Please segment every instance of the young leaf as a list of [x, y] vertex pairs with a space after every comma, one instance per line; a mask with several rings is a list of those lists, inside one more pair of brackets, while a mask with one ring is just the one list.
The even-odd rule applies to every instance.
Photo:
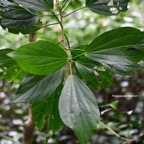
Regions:
[[0, 72], [5, 78], [6, 79], [9, 81], [12, 81], [16, 79], [21, 80], [23, 78], [24, 74], [23, 70], [21, 69], [13, 59], [7, 56], [7, 54], [13, 51], [12, 49], [4, 49], [0, 50], [0, 66], [1, 72]]
[[96, 38], [87, 48], [86, 51], [85, 56], [92, 60], [93, 60], [102, 64], [106, 67], [113, 70], [121, 72], [128, 72], [133, 70], [132, 66], [133, 67], [138, 67], [137, 62], [138, 62], [143, 59], [144, 55], [144, 48], [142, 43], [141, 43], [144, 39], [144, 33], [140, 31], [137, 29], [129, 27], [123, 27], [113, 30], [109, 31]]
[[108, 69], [104, 68], [104, 70], [101, 70], [97, 68], [96, 70], [95, 68], [95, 70], [98, 75], [97, 77], [100, 77], [102, 79], [99, 81], [99, 85], [103, 88], [104, 88], [104, 89], [109, 87], [112, 82], [112, 75], [110, 71]]
[[54, 133], [55, 132], [60, 129], [63, 125], [63, 122], [61, 120], [58, 109], [58, 104], [60, 93], [59, 89], [57, 89], [55, 93], [45, 101], [43, 102], [34, 103], [32, 106], [32, 111], [33, 119], [37, 127], [41, 130], [44, 128], [45, 120], [46, 116], [48, 116], [49, 117], [48, 122], [48, 128], [49, 132], [51, 129]]
[[70, 76], [69, 76], [62, 91], [59, 102], [59, 107], [60, 115], [64, 124], [73, 129], [77, 136], [80, 141], [81, 144], [85, 144], [88, 140], [92, 133], [95, 128], [96, 130], [97, 123], [99, 122], [100, 118], [100, 114], [96, 100], [93, 94], [90, 90], [84, 83], [84, 82], [77, 77], [73, 75], [72, 75]]
[[12, 0], [15, 2], [21, 5], [22, 5], [27, 8], [38, 11], [42, 11], [49, 12], [51, 8], [52, 10], [53, 6], [53, 0]]
[[7, 54], [11, 57], [16, 60], [16, 61], [20, 66], [23, 69], [27, 72], [31, 74], [42, 75], [46, 75], [54, 72], [60, 69], [65, 66], [68, 60], [68, 56], [67, 55], [63, 49], [57, 45], [51, 42], [47, 41], [42, 41], [42, 40], [40, 41], [27, 44], [19, 48], [15, 51], [9, 54]]
[[4, 29], [8, 28], [9, 32], [17, 34], [19, 33], [26, 34], [32, 33], [40, 29], [41, 27], [42, 29], [42, 24], [39, 20], [38, 16], [35, 14], [31, 13], [23, 8], [17, 5], [12, 3], [13, 2], [9, 2], [5, 1], [5, 4], [3, 1], [2, 3], [4, 3], [3, 5], [2, 15], [1, 13], [2, 18], [0, 22], [0, 24]]
[[40, 101], [44, 101], [54, 93], [57, 88], [60, 84], [62, 80], [63, 74], [63, 70], [60, 70], [56, 72], [47, 76], [43, 76], [29, 75], [25, 77], [17, 91], [13, 99], [13, 103], [22, 102], [27, 102], [31, 103]]
[[[86, 45], [82, 46], [76, 47], [72, 49], [72, 55], [75, 61], [75, 65], [76, 71], [80, 78], [84, 78], [82, 79], [86, 80], [87, 85], [91, 86], [95, 89], [97, 90], [98, 87], [107, 88], [111, 84], [112, 80], [112, 78], [110, 72], [104, 68], [101, 64], [92, 60], [91, 60], [88, 58], [84, 56], [85, 50], [85, 49], [89, 46]], [[103, 67], [104, 71], [101, 72], [101, 70], [99, 71], [97, 70], [101, 67]], [[99, 77], [101, 77], [101, 81], [99, 81]], [[95, 73], [96, 70], [97, 76]]]
[[90, 81], [88, 80], [93, 80], [94, 78], [94, 70], [91, 69], [77, 62], [76, 61], [75, 65], [80, 74], [84, 79]]
[[83, 45], [79, 46], [74, 48], [73, 47], [71, 51], [72, 55], [72, 56], [75, 62], [76, 61], [78, 63], [83, 65], [91, 69], [94, 69], [95, 66], [99, 66], [101, 64], [97, 62], [96, 62], [92, 60], [91, 60], [84, 55], [86, 50], [88, 46], [89, 45]]
[[98, 81], [95, 75], [94, 74], [94, 69], [92, 68], [87, 67], [84, 65], [83, 65], [77, 61], [75, 64], [76, 70], [77, 73], [79, 77], [85, 80], [86, 80], [87, 85], [90, 86], [96, 90], [97, 90], [99, 86], [100, 86]]
[[114, 0], [86, 0], [86, 5], [92, 12], [105, 15], [117, 15], [118, 13], [127, 11], [128, 8], [127, 8], [129, 0], [116, 0], [118, 1]]

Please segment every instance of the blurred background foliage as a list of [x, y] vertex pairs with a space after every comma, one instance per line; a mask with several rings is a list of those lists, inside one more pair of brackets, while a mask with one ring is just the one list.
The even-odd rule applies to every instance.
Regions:
[[[98, 91], [94, 92], [98, 101], [102, 116], [102, 120], [116, 132], [122, 136], [125, 137], [131, 141], [131, 144], [144, 144], [144, 71], [140, 70], [137, 75], [131, 76], [125, 76], [113, 75], [114, 80], [111, 86], [107, 90], [102, 89], [98, 89]], [[106, 16], [100, 15], [93, 13], [87, 9], [83, 9], [74, 13], [70, 15], [64, 19], [64, 24], [65, 32], [68, 38], [69, 38], [70, 46], [73, 47], [90, 43], [92, 40], [102, 33], [112, 29], [124, 26], [129, 26], [137, 28], [144, 30], [144, 0], [132, 0], [129, 4], [129, 9], [126, 13], [121, 13], [117, 16]], [[7, 82], [0, 76], [0, 144], [12, 144], [21, 143], [23, 127], [23, 123], [27, 118], [27, 104], [10, 104], [10, 98], [18, 87], [18, 82]], [[109, 131], [100, 125], [91, 138], [88, 144], [128, 144], [128, 142], [123, 141], [118, 138]], [[28, 35], [23, 35], [21, 34], [17, 35], [11, 34], [3, 30], [0, 26], [0, 49], [7, 48], [17, 48], [21, 45], [28, 43]], [[73, 132], [69, 128], [65, 127], [63, 129], [56, 133], [49, 139], [48, 144], [79, 144]], [[52, 41], [57, 43], [61, 40], [60, 29], [60, 25], [50, 25], [52, 26], [45, 27], [37, 32], [37, 40], [44, 39]], [[41, 144], [45, 142], [45, 137], [49, 137], [51, 134], [51, 132], [48, 133], [44, 128], [42, 132], [36, 130], [33, 138], [33, 144]], [[79, 8], [84, 5], [84, 1], [80, 0], [73, 0], [67, 8], [65, 9], [64, 14], [66, 15], [71, 12], [75, 9]], [[55, 18], [51, 15], [44, 13], [45, 16], [41, 17], [43, 25], [48, 25], [56, 22]], [[114, 97], [114, 95], [133, 95], [133, 97], [118, 97]]]

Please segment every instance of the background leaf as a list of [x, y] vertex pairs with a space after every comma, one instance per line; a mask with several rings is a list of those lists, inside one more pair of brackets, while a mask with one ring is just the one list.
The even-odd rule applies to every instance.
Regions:
[[47, 76], [43, 76], [29, 75], [25, 77], [17, 91], [15, 97], [14, 95], [13, 101], [14, 103], [19, 102], [27, 102], [31, 103], [40, 101], [44, 101], [53, 94], [60, 84], [62, 80], [63, 74], [63, 70], [61, 70]]
[[42, 41], [42, 40], [40, 41], [27, 44], [19, 48], [15, 51], [9, 54], [8, 55], [14, 59], [16, 60], [16, 61], [20, 66], [23, 69], [27, 72], [32, 74], [41, 75], [46, 75], [54, 72], [60, 69], [65, 66], [68, 60], [68, 56], [67, 55], [63, 49], [57, 45], [51, 42], [47, 41]]
[[15, 2], [22, 5], [27, 8], [38, 11], [44, 11], [49, 12], [52, 7], [53, 9], [53, 0], [22, 0], [24, 1], [18, 0], [12, 0]]
[[3, 77], [9, 81], [11, 81], [16, 80], [14, 79], [21, 80], [23, 78], [25, 73], [24, 72], [13, 59], [7, 56], [7, 54], [13, 51], [12, 49], [4, 49], [0, 50], [0, 72], [1, 70], [0, 75], [1, 73]]
[[2, 1], [1, 4], [2, 5], [1, 14], [2, 19], [0, 20], [0, 24], [4, 29], [8, 28], [9, 32], [17, 34], [19, 33], [26, 34], [32, 33], [42, 28], [42, 24], [39, 19], [39, 18], [34, 11], [32, 12], [29, 11], [19, 6], [14, 3], [6, 1]]
[[97, 103], [95, 98], [93, 94], [90, 90], [84, 83], [83, 81], [82, 81], [77, 77], [73, 75], [71, 75], [67, 79], [61, 94], [59, 102], [59, 107], [60, 115], [64, 123], [65, 124], [72, 129], [73, 129], [77, 136], [80, 141], [81, 144], [85, 144], [87, 142], [91, 135], [93, 130], [95, 129], [100, 118], [100, 115]]
[[86, 0], [86, 6], [92, 11], [99, 14], [108, 15], [117, 15], [118, 13], [127, 11], [128, 8], [127, 8], [129, 0]]
[[49, 115], [53, 106], [53, 94], [52, 96], [48, 98], [48, 100], [41, 102], [33, 103], [32, 108], [32, 114], [34, 122], [36, 126], [39, 130], [42, 130], [44, 128], [46, 116], [48, 116], [48, 113]]
[[107, 69], [103, 67], [101, 67], [102, 69], [99, 68], [95, 69], [95, 73], [96, 71], [95, 75], [97, 75], [97, 78], [101, 80], [98, 80], [100, 87], [102, 87], [104, 89], [109, 87], [112, 82], [112, 76], [111, 72]]
[[49, 99], [43, 102], [34, 103], [32, 106], [32, 109], [33, 119], [37, 127], [38, 127], [41, 131], [43, 127], [44, 129], [45, 121], [46, 116], [48, 116], [48, 131], [52, 131], [55, 132], [60, 129], [63, 125], [63, 122], [61, 120], [58, 109], [58, 103], [61, 90], [62, 89], [58, 88], [53, 95], [48, 98]]

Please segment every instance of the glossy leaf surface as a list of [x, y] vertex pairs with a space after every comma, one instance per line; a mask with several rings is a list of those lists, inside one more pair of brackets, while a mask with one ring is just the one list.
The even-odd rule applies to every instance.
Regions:
[[114, 70], [121, 73], [126, 73], [132, 71], [133, 71], [133, 67], [138, 67], [137, 62], [138, 62], [143, 59], [144, 55], [144, 49], [142, 41], [144, 40], [144, 33], [138, 30], [138, 29], [127, 27], [123, 27], [113, 30], [109, 31], [103, 34], [98, 37], [87, 47], [86, 51], [85, 56], [92, 60], [93, 60], [102, 64], [106, 67]]
[[52, 10], [53, 6], [53, 0], [12, 0], [15, 2], [22, 5], [27, 8], [38, 11], [44, 11], [49, 12], [51, 8]]
[[61, 94], [59, 102], [59, 107], [60, 115], [65, 125], [66, 125], [72, 129], [73, 129], [77, 136], [80, 141], [81, 144], [85, 144], [87, 142], [93, 131], [96, 128], [98, 121], [99, 123], [100, 115], [97, 103], [93, 93], [90, 90], [84, 83], [84, 82], [77, 77], [73, 75], [71, 75], [67, 79]]
[[0, 24], [4, 29], [8, 28], [9, 32], [13, 33], [18, 34], [18, 33], [27, 34], [35, 32], [41, 28], [42, 28], [42, 24], [39, 19], [35, 12], [31, 12], [23, 8], [12, 2], [7, 1], [3, 1], [1, 5], [2, 5], [1, 14], [2, 20], [1, 18]]
[[117, 15], [118, 13], [127, 11], [128, 4], [129, 0], [86, 0], [86, 5], [92, 12], [105, 15]]
[[28, 102], [30, 103], [44, 101], [48, 99], [48, 97], [49, 97], [53, 94], [60, 84], [62, 80], [63, 72], [63, 70], [61, 70], [47, 76], [43, 76], [29, 75], [25, 77], [16, 93], [16, 94], [13, 99], [14, 99], [13, 101], [14, 103], [19, 102]]
[[85, 51], [88, 46], [89, 45], [83, 45], [85, 46], [81, 46], [73, 48], [72, 53], [72, 57], [73, 55], [75, 62], [76, 60], [75, 65], [76, 71], [79, 77], [85, 80], [86, 80], [87, 85], [95, 89], [96, 90], [99, 88], [97, 87], [108, 88], [112, 81], [112, 77], [110, 72], [103, 66], [99, 63], [89, 59], [90, 58], [85, 57], [84, 55]]

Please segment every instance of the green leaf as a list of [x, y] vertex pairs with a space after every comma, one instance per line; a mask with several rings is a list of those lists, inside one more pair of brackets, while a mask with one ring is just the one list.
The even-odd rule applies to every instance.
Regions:
[[25, 77], [17, 91], [13, 99], [13, 103], [22, 102], [28, 102], [30, 103], [44, 101], [53, 94], [60, 84], [62, 80], [63, 74], [63, 70], [61, 70], [47, 76], [43, 76], [29, 75]]
[[45, 124], [45, 119], [47, 115], [49, 117], [48, 124], [48, 130], [51, 131], [51, 129], [54, 133], [55, 132], [60, 129], [63, 125], [63, 122], [61, 120], [58, 109], [58, 104], [60, 93], [59, 89], [57, 89], [55, 93], [53, 95], [49, 97], [47, 101], [35, 103], [32, 106], [32, 111], [33, 119], [37, 127], [41, 130], [43, 129]]
[[62, 3], [62, 9], [63, 11], [66, 7], [67, 9], [67, 7], [70, 3], [72, 0], [63, 0]]
[[12, 49], [4, 49], [0, 50], [0, 68], [1, 72], [0, 72], [4, 78], [8, 80], [8, 81], [12, 81], [16, 79], [21, 80], [23, 78], [24, 74], [23, 70], [21, 69], [13, 59], [7, 56], [7, 54], [13, 51]]
[[[106, 88], [110, 86], [108, 85], [110, 85], [112, 81], [112, 77], [110, 72], [104, 67], [99, 63], [89, 59], [90, 58], [88, 58], [84, 56], [85, 50], [87, 48], [86, 44], [85, 46], [80, 46], [72, 49], [72, 53], [73, 59], [74, 57], [76, 71], [79, 77], [84, 79], [85, 80], [86, 80], [87, 85], [91, 86], [95, 89], [96, 89], [97, 91], [98, 87]], [[102, 72], [101, 70], [102, 68]]]
[[105, 15], [116, 15], [120, 13], [120, 12], [124, 12], [127, 11], [128, 8], [127, 8], [129, 0], [86, 0], [86, 5], [92, 12]]
[[94, 69], [95, 66], [99, 66], [100, 64], [99, 63], [92, 60], [91, 60], [85, 56], [85, 52], [88, 46], [89, 45], [83, 45], [76, 47], [72, 48], [72, 50], [71, 51], [73, 60], [89, 68]]
[[129, 72], [133, 71], [133, 68], [139, 68], [137, 64], [139, 61], [143, 59], [144, 55], [144, 50], [143, 43], [141, 43], [144, 39], [144, 33], [140, 31], [137, 29], [129, 27], [124, 27], [109, 31], [103, 34], [98, 37], [88, 46], [84, 55], [90, 59], [100, 63], [106, 67], [117, 72], [128, 74], [129, 74]]
[[93, 80], [94, 79], [93, 75], [94, 77], [94, 70], [91, 69], [77, 62], [76, 61], [75, 65], [81, 76], [86, 80]]
[[86, 82], [88, 86], [92, 86], [92, 89], [93, 87], [96, 91], [97, 90], [99, 86], [100, 86], [98, 81], [95, 75], [94, 74], [94, 69], [92, 69], [88, 67], [85, 67], [87, 66], [80, 64], [82, 63], [77, 62], [75, 63], [76, 71], [79, 77], [85, 80], [86, 80]]
[[47, 41], [42, 41], [42, 40], [40, 41], [27, 44], [17, 49], [16, 51], [9, 54], [8, 55], [14, 59], [16, 60], [16, 61], [20, 66], [23, 69], [27, 72], [31, 74], [42, 75], [46, 75], [54, 72], [60, 69], [65, 66], [68, 60], [68, 56], [67, 55], [63, 49], [57, 45], [51, 42]]
[[15, 2], [27, 8], [38, 11], [42, 11], [49, 12], [51, 8], [52, 10], [53, 6], [53, 0], [12, 0]]
[[8, 10], [9, 9], [14, 8], [12, 7], [16, 6], [18, 5], [14, 3], [7, 0], [1, 0], [0, 3], [0, 14]]
[[97, 76], [100, 80], [99, 81], [99, 85], [104, 89], [109, 87], [112, 82], [112, 76], [111, 72], [107, 69], [103, 67], [102, 66], [102, 71], [100, 68], [96, 68], [95, 71], [97, 75]]
[[63, 127], [64, 125], [60, 117], [59, 110], [58, 111], [58, 106], [60, 95], [62, 88], [61, 86], [55, 93], [53, 100], [53, 106], [50, 114], [48, 126], [49, 132], [50, 130], [54, 132], [52, 133], [54, 133]]
[[51, 113], [51, 110], [53, 106], [53, 98], [54, 96], [53, 95], [49, 97], [48, 100], [41, 102], [33, 103], [32, 108], [32, 114], [34, 122], [37, 128], [39, 128], [39, 130], [42, 130], [44, 127], [45, 123], [45, 119], [47, 115]]
[[42, 28], [42, 24], [39, 19], [39, 18], [34, 12], [32, 13], [17, 5], [9, 2], [5, 1], [4, 6], [3, 4], [2, 15], [1, 13], [2, 19], [0, 20], [0, 24], [4, 29], [8, 28], [9, 32], [17, 34], [19, 33], [26, 34], [32, 33]]
[[72, 75], [70, 76], [69, 76], [62, 91], [59, 102], [59, 107], [60, 115], [64, 124], [71, 128], [76, 134], [81, 144], [85, 144], [87, 142], [91, 135], [94, 129], [96, 129], [98, 123], [100, 119], [100, 115], [97, 103], [94, 95], [90, 90], [84, 83], [84, 82], [77, 77], [73, 75]]

